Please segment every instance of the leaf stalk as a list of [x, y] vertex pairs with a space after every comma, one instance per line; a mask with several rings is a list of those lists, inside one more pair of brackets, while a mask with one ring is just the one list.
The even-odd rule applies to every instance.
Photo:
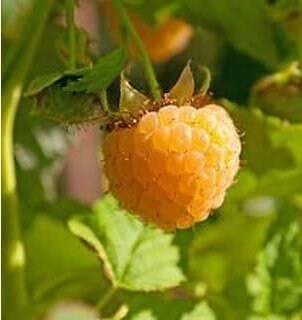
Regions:
[[158, 102], [161, 98], [161, 92], [159, 84], [156, 78], [155, 72], [148, 54], [143, 42], [135, 28], [124, 7], [121, 0], [113, 0], [113, 3], [120, 17], [121, 22], [136, 46], [141, 56], [141, 57], [145, 71], [145, 73], [153, 98]]

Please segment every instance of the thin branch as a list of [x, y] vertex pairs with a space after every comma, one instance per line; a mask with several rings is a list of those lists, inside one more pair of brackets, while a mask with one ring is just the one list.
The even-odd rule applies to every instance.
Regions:
[[161, 92], [160, 87], [155, 74], [151, 61], [149, 57], [146, 49], [143, 42], [140, 37], [133, 25], [121, 1], [122, 0], [113, 0], [115, 7], [119, 14], [122, 23], [125, 29], [133, 40], [141, 56], [146, 76], [153, 98], [157, 101], [161, 99]]

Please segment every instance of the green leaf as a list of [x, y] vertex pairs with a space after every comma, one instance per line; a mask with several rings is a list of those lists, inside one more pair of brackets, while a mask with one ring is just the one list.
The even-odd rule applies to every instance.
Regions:
[[133, 320], [137, 315], [142, 314], [147, 316], [152, 315], [154, 319], [159, 320], [163, 320], [167, 319], [172, 320], [180, 320], [183, 315], [192, 311], [196, 305], [195, 301], [192, 301], [192, 299], [182, 298], [184, 296], [191, 293], [189, 288], [188, 292], [184, 286], [167, 291], [169, 292], [154, 292], [146, 294], [136, 293], [123, 291], [122, 299], [129, 307], [129, 313], [127, 318]]
[[43, 75], [32, 80], [27, 89], [24, 95], [27, 96], [34, 96], [51, 86], [57, 83], [68, 83], [68, 81], [72, 81], [77, 79], [83, 75], [88, 68], [82, 68], [72, 71], [54, 72], [50, 74]]
[[262, 200], [267, 203], [277, 200], [293, 198], [293, 196], [298, 195], [302, 192], [302, 187], [301, 183], [302, 175], [302, 168], [298, 168], [290, 170], [273, 170], [263, 176], [259, 177], [246, 168], [242, 168], [237, 177], [237, 182], [230, 190], [227, 198], [226, 199], [227, 202], [242, 203], [244, 208], [246, 202], [252, 202], [257, 199]]
[[207, 304], [206, 302], [201, 302], [203, 303], [199, 303], [191, 312], [187, 313], [183, 316], [182, 316], [181, 320], [215, 320], [216, 318], [214, 313], [211, 309]]
[[[88, 296], [96, 296], [103, 286], [101, 282], [101, 276], [99, 272], [99, 262], [93, 254], [87, 250], [78, 242], [74, 239], [66, 227], [61, 221], [51, 218], [46, 215], [42, 215], [37, 217], [32, 225], [27, 230], [25, 236], [25, 243], [27, 250], [27, 276], [29, 287], [31, 291], [33, 299], [40, 302], [46, 299], [54, 299], [58, 297], [72, 297], [76, 298]], [[60, 208], [58, 205], [57, 209], [59, 212]]]
[[278, 118], [264, 115], [259, 109], [253, 108], [241, 108], [223, 99], [222, 103], [230, 112], [238, 128], [243, 136], [244, 147], [241, 157], [245, 162], [247, 167], [259, 176], [275, 169], [281, 170], [290, 169], [294, 169], [301, 166], [302, 162], [302, 124], [291, 124]]
[[249, 277], [247, 282], [249, 291], [254, 298], [253, 305], [253, 309], [256, 314], [263, 315], [271, 315], [290, 316], [301, 310], [302, 292], [302, 272], [301, 237], [300, 239], [301, 226], [294, 218], [297, 213], [288, 205], [283, 207], [282, 215], [271, 228], [271, 235], [265, 247], [259, 255], [258, 263], [254, 274]]
[[68, 84], [65, 90], [71, 92], [78, 92], [93, 93], [98, 94], [109, 86], [116, 77], [120, 74], [124, 67], [125, 59], [125, 52], [121, 49], [116, 49], [116, 50], [99, 59], [92, 68], [85, 73], [82, 78], [76, 81], [68, 83]]
[[175, 286], [185, 279], [177, 265], [179, 258], [177, 248], [172, 245], [172, 235], [166, 234], [162, 231], [143, 224], [134, 217], [118, 207], [118, 203], [111, 195], [107, 195], [94, 206], [94, 214], [89, 216], [80, 216], [73, 219], [69, 222], [69, 227], [71, 232], [83, 240], [91, 247], [95, 250], [98, 256], [104, 262], [104, 269], [107, 276], [112, 282], [114, 286], [136, 291], [146, 291], [161, 290]]
[[[222, 293], [234, 282], [243, 277], [249, 269], [250, 265], [254, 260], [264, 240], [271, 221], [271, 216], [255, 216], [245, 214], [241, 208], [240, 203], [236, 203], [228, 201], [220, 211], [214, 222], [209, 221], [199, 228], [190, 248], [189, 255], [188, 275], [191, 280], [205, 283], [208, 291], [215, 293]], [[236, 273], [231, 271], [236, 267]]]
[[63, 73], [59, 72], [55, 72], [53, 73], [41, 76], [33, 80], [30, 84], [27, 90], [24, 95], [27, 96], [32, 96], [37, 94], [48, 87], [53, 84], [57, 81], [63, 78]]
[[279, 63], [280, 59], [279, 49], [275, 40], [276, 36], [272, 23], [267, 15], [266, 4], [264, 0], [248, 0], [244, 1], [230, 0], [219, 0], [215, 1], [207, 0], [198, 0], [187, 2], [182, 0], [181, 14], [183, 13], [192, 22], [201, 27], [209, 27], [225, 35], [227, 39], [234, 47], [260, 61], [270, 67], [274, 67]]
[[106, 89], [122, 70], [124, 65], [125, 57], [123, 50], [118, 49], [99, 59], [93, 68], [82, 68], [72, 71], [57, 72], [42, 76], [37, 78], [31, 82], [25, 95], [35, 97], [35, 105], [34, 112], [51, 120], [68, 125], [80, 125], [88, 123], [106, 123], [108, 118], [102, 107], [101, 98], [101, 91]]
[[145, 311], [142, 311], [138, 313], [131, 318], [131, 320], [157, 320], [157, 318], [153, 315], [152, 311], [148, 310], [143, 310]]
[[88, 68], [83, 68], [73, 71], [57, 72], [42, 76], [37, 78], [31, 82], [25, 95], [29, 97], [33, 96], [35, 98], [35, 102], [32, 108], [33, 114], [40, 115], [50, 120], [67, 125], [79, 125], [89, 123], [101, 123], [106, 121], [107, 117], [102, 109], [100, 99], [97, 95], [74, 92], [65, 92], [64, 89], [69, 82], [75, 81], [83, 76], [87, 72]]
[[[237, 178], [236, 182], [229, 191], [223, 205], [210, 219], [196, 227], [194, 231], [194, 238], [188, 250], [188, 269], [186, 273], [191, 281], [196, 285], [200, 283], [206, 292], [202, 296], [209, 296], [209, 302], [215, 311], [218, 318], [229, 320], [238, 319], [244, 319], [247, 314], [249, 297], [244, 286], [244, 282], [246, 274], [255, 260], [259, 250], [264, 242], [276, 208], [269, 203], [270, 207], [267, 205], [259, 205], [260, 197], [257, 204], [253, 206], [250, 204], [248, 213], [246, 201], [250, 200], [250, 196], [257, 188], [257, 184], [258, 180], [256, 176], [247, 170], [242, 170]], [[266, 200], [262, 198], [262, 203]]]
[[296, 194], [302, 193], [302, 168], [301, 167], [290, 170], [275, 170], [270, 172], [259, 179], [256, 188], [251, 194], [252, 195], [273, 196], [271, 197], [279, 198], [289, 196]]

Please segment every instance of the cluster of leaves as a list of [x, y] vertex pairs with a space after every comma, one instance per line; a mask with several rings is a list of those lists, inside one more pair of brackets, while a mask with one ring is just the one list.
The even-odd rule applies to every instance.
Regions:
[[[101, 97], [102, 93], [122, 71], [124, 65], [125, 57], [123, 50], [118, 49], [99, 59], [92, 68], [88, 67], [72, 71], [58, 72], [42, 76], [32, 81], [27, 91], [26, 96], [36, 96], [36, 103], [35, 112], [60, 123], [70, 125], [78, 125], [95, 122], [100, 123], [105, 122], [106, 115], [102, 106], [102, 101]], [[72, 106], [72, 108], [66, 108], [66, 104]]]
[[[181, 60], [194, 55], [202, 64], [210, 64], [214, 72], [214, 88], [225, 98], [243, 102], [239, 105], [224, 99], [222, 103], [230, 112], [243, 136], [242, 169], [223, 206], [218, 213], [194, 229], [171, 235], [145, 225], [124, 211], [110, 195], [105, 196], [90, 208], [68, 199], [57, 190], [64, 157], [70, 138], [62, 128], [30, 115], [31, 101], [23, 99], [16, 123], [16, 154], [18, 169], [18, 182], [27, 253], [27, 276], [30, 292], [39, 314], [60, 299], [80, 299], [103, 308], [102, 315], [113, 315], [122, 303], [128, 305], [129, 311], [126, 318], [131, 320], [256, 319], [288, 319], [295, 320], [301, 317], [301, 231], [302, 159], [302, 128], [301, 67], [295, 61], [301, 58], [301, 28], [291, 28], [289, 18], [294, 11], [301, 20], [301, 0], [279, 0], [272, 5], [263, 0], [251, 1], [222, 0], [216, 1], [191, 1], [175, 0], [137, 1], [125, 0], [127, 5], [149, 23], [159, 23], [172, 15], [183, 18], [197, 29], [195, 43], [182, 55], [158, 70], [162, 83], [169, 83], [183, 65]], [[94, 121], [103, 122], [102, 93], [122, 71], [126, 58], [123, 50], [115, 50], [99, 59], [91, 66], [86, 58], [86, 41], [83, 33], [78, 29], [78, 42], [83, 44], [77, 58], [80, 69], [65, 72], [66, 36], [60, 28], [49, 25], [46, 31], [48, 36], [41, 45], [30, 78], [40, 75], [27, 90], [28, 95], [36, 95], [37, 104], [34, 112], [65, 124], [83, 124]], [[31, 10], [21, 10], [25, 3], [30, 9], [31, 0], [6, 1], [4, 3], [4, 37], [9, 49], [5, 61], [6, 73], [16, 57], [14, 51], [22, 25]], [[214, 60], [201, 55], [209, 43], [209, 52], [220, 52]], [[107, 291], [114, 293], [109, 304], [105, 304]], [[296, 68], [278, 66], [285, 62]], [[229, 87], [219, 87], [223, 81]], [[58, 48], [60, 55], [56, 54], [54, 48]], [[256, 79], [257, 85], [250, 87]], [[64, 61], [56, 58], [61, 55]]]

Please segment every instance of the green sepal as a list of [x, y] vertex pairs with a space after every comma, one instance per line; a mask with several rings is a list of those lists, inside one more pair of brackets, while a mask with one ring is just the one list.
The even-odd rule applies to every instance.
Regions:
[[123, 73], [122, 73], [121, 77], [120, 88], [120, 93], [119, 110], [122, 114], [136, 116], [140, 111], [145, 109], [150, 101], [150, 99], [148, 98], [140, 92], [133, 87], [132, 87], [130, 83], [125, 77]]

